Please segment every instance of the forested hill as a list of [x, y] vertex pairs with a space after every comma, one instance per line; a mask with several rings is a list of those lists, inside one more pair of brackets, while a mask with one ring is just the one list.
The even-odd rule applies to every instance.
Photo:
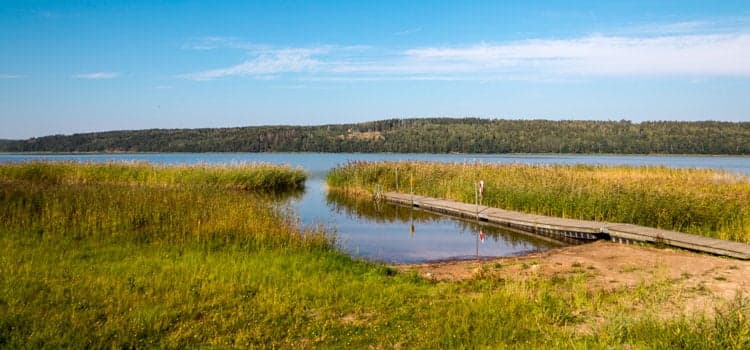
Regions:
[[627, 121], [572, 121], [461, 119], [434, 118], [430, 119], [394, 119], [354, 124], [311, 126], [270, 126], [202, 129], [159, 129], [103, 132], [41, 137], [25, 140], [0, 142], [0, 151], [11, 152], [359, 152], [470, 153], [605, 153], [638, 154], [659, 153], [670, 154], [750, 154], [750, 122], [682, 122], [666, 121], [634, 123]]

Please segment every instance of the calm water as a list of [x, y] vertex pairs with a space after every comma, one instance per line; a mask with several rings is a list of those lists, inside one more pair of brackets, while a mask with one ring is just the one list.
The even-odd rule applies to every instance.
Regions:
[[383, 160], [421, 160], [425, 161], [548, 164], [654, 165], [663, 165], [673, 167], [697, 167], [723, 169], [735, 172], [750, 174], [750, 157], [647, 156], [555, 155], [450, 155], [408, 154], [326, 154], [304, 153], [200, 153], [196, 154], [70, 154], [53, 155], [0, 154], [0, 162], [12, 162], [32, 160], [68, 160], [102, 162], [107, 161], [144, 161], [163, 164], [192, 164], [197, 163], [228, 164], [244, 162], [266, 162], [299, 166], [305, 169], [309, 175], [304, 195], [299, 198], [292, 199], [292, 204], [304, 225], [324, 225], [336, 234], [342, 249], [353, 255], [370, 259], [398, 263], [448, 259], [499, 256], [517, 254], [554, 247], [556, 243], [506, 231], [501, 229], [387, 204], [376, 205], [368, 201], [360, 201], [329, 195], [325, 189], [325, 175], [330, 168], [354, 160], [378, 161]]

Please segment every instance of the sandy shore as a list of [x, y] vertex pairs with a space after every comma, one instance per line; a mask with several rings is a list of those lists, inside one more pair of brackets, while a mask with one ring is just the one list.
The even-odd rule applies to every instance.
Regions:
[[584, 272], [587, 277], [588, 288], [594, 290], [617, 290], [623, 288], [634, 288], [641, 284], [661, 283], [667, 281], [675, 292], [674, 306], [685, 310], [702, 310], [710, 312], [716, 306], [733, 299], [738, 295], [750, 296], [750, 261], [745, 261], [673, 249], [618, 244], [603, 241], [559, 248], [524, 256], [481, 260], [454, 261], [394, 266], [400, 271], [416, 271], [423, 277], [438, 281], [450, 280], [457, 281], [484, 276], [501, 279], [563, 278]]

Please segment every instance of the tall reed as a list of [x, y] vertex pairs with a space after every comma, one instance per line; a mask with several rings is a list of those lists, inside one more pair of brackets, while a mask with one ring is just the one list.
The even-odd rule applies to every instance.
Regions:
[[[158, 167], [153, 181], [130, 180], [62, 181], [54, 165], [35, 164], [34, 176], [2, 176], [0, 186], [0, 348], [181, 348], [204, 347], [235, 348], [438, 348], [559, 347], [604, 348], [618, 347], [747, 348], [750, 344], [748, 306], [741, 297], [714, 318], [670, 314], [668, 321], [660, 319], [671, 296], [682, 294], [661, 283], [614, 291], [592, 290], [585, 269], [560, 278], [498, 279], [489, 275], [461, 283], [432, 283], [413, 274], [397, 273], [383, 265], [354, 260], [334, 250], [322, 229], [300, 229], [286, 210], [267, 195], [215, 186], [196, 186], [160, 180]], [[0, 165], [0, 173], [8, 174], [7, 165]], [[128, 166], [116, 168], [128, 172]]]
[[53, 184], [113, 184], [151, 186], [194, 186], [236, 189], [249, 191], [280, 192], [303, 189], [306, 178], [305, 172], [300, 168], [293, 169], [287, 166], [262, 163], [241, 163], [233, 165], [210, 165], [206, 164], [190, 165], [161, 165], [139, 162], [84, 163], [74, 162], [47, 162], [35, 161], [31, 162], [4, 164], [0, 167], [0, 181], [24, 181]]
[[5, 232], [33, 233], [41, 240], [81, 240], [179, 244], [203, 243], [237, 245], [252, 249], [261, 247], [312, 246], [326, 247], [328, 242], [324, 232], [300, 232], [294, 219], [263, 192], [270, 191], [293, 190], [301, 186], [295, 179], [305, 176], [301, 171], [270, 165], [246, 165], [238, 167], [185, 166], [171, 167], [137, 164], [26, 163], [0, 165], [0, 217]]
[[507, 209], [559, 217], [637, 224], [750, 243], [750, 182], [746, 176], [718, 170], [696, 169], [678, 169], [652, 166], [642, 167], [623, 166], [490, 164], [476, 163], [451, 164], [416, 162], [353, 162], [330, 171], [328, 178], [328, 185], [339, 190], [359, 193], [371, 191], [377, 183], [387, 190], [395, 190], [398, 175], [398, 187], [401, 192], [410, 192], [410, 179], [414, 179], [413, 187], [416, 194], [473, 203], [475, 199], [475, 184], [482, 179], [486, 185], [482, 204]]

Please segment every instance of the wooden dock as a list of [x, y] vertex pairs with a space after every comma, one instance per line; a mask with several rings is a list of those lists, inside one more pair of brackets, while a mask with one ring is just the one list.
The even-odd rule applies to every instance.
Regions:
[[640, 242], [660, 244], [746, 260], [750, 260], [750, 245], [742, 243], [629, 224], [613, 223], [569, 219], [530, 214], [434, 198], [394, 192], [385, 192], [384, 197], [387, 201], [449, 215], [484, 221], [548, 237], [569, 239], [590, 240], [604, 239], [622, 243], [633, 243]]

